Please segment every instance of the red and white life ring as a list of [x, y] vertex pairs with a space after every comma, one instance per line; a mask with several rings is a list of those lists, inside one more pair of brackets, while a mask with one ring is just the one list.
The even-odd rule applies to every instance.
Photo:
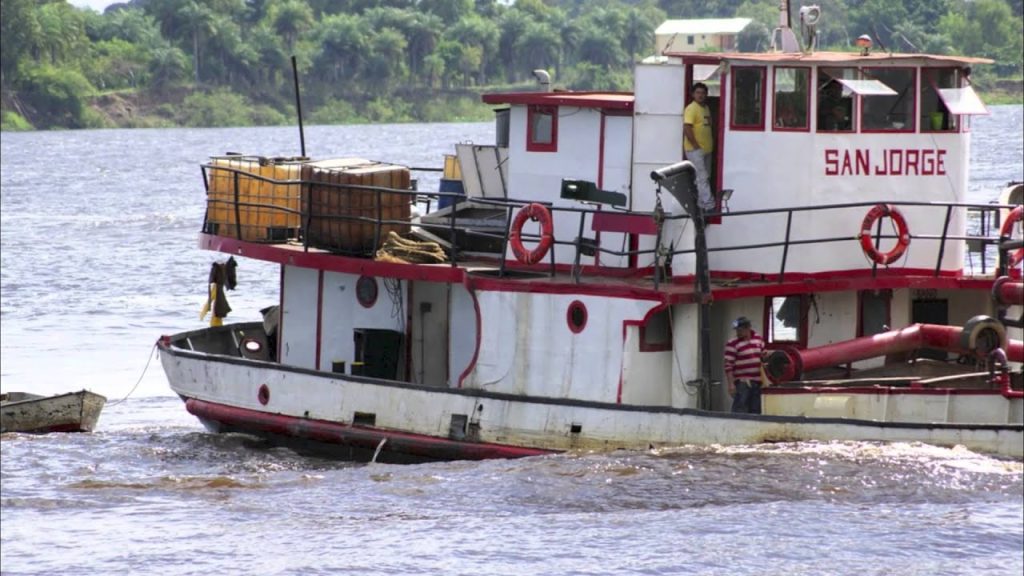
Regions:
[[[871, 208], [863, 220], [859, 237], [861, 246], [866, 255], [877, 264], [888, 265], [902, 256], [910, 244], [911, 238], [906, 220], [897, 208], [888, 204], [879, 204]], [[897, 244], [887, 252], [881, 252], [875, 247], [872, 235], [872, 229], [877, 221], [883, 217], [890, 217], [895, 225], [897, 232]]]
[[[1000, 237], [1012, 237], [1012, 227], [1024, 217], [1024, 206], [1016, 206], [1009, 214], [1001, 226]], [[1009, 257], [1008, 267], [1012, 268], [1017, 266], [1024, 258], [1024, 248], [1020, 248], [1011, 254]]]
[[[511, 226], [509, 241], [516, 259], [520, 262], [526, 264], [535, 264], [543, 259], [553, 243], [553, 223], [551, 213], [543, 204], [532, 203], [523, 207], [517, 214]], [[527, 250], [523, 244], [522, 237], [522, 229], [528, 219], [539, 222], [541, 227], [541, 237], [537, 246], [532, 250]]]

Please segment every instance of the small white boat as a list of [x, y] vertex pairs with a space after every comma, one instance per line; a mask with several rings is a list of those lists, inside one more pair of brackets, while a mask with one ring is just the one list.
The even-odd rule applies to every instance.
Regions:
[[0, 395], [0, 433], [16, 432], [27, 433], [71, 432], [93, 432], [107, 397], [85, 390], [76, 392], [45, 396], [22, 392], [11, 392]]

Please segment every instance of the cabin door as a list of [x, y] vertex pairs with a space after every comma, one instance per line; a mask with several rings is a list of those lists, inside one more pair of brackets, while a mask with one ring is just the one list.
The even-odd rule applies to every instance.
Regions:
[[448, 372], [449, 312], [448, 308], [450, 283], [415, 282], [412, 287], [410, 316], [412, 329], [411, 363], [412, 371], [409, 378], [412, 382], [425, 385], [447, 387]]

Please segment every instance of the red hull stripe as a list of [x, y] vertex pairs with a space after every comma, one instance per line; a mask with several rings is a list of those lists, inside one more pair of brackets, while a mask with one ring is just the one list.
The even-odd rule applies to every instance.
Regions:
[[791, 395], [809, 394], [816, 395], [824, 393], [835, 394], [880, 395], [951, 395], [974, 396], [1001, 396], [1002, 392], [998, 389], [968, 389], [912, 387], [914, 386], [905, 387], [868, 386], [852, 387], [807, 386], [795, 388], [789, 387], [770, 387], [762, 389], [762, 394]]
[[431, 459], [446, 460], [456, 459], [473, 460], [497, 458], [516, 458], [555, 453], [555, 451], [487, 443], [456, 441], [450, 439], [361, 426], [268, 413], [192, 399], [186, 399], [186, 408], [192, 415], [237, 429], [338, 445], [347, 445], [372, 451], [385, 439], [384, 451]]

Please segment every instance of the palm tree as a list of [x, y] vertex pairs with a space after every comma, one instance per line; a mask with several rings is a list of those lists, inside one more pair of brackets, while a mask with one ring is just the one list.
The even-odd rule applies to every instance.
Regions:
[[201, 40], [205, 42], [205, 37], [213, 33], [216, 27], [214, 13], [205, 4], [190, 0], [182, 5], [178, 13], [185, 26], [191, 31], [193, 43], [193, 60], [194, 80], [197, 85], [200, 81], [200, 69], [201, 57], [200, 50]]
[[298, 35], [310, 28], [314, 21], [312, 10], [306, 3], [300, 0], [286, 0], [286, 1], [272, 5], [267, 16], [272, 24], [275, 31], [283, 37], [288, 54], [292, 54], [294, 50], [294, 45]]
[[318, 69], [326, 71], [331, 80], [335, 82], [344, 79], [350, 79], [358, 76], [362, 72], [363, 59], [366, 53], [367, 40], [361, 18], [353, 15], [341, 14], [333, 16], [328, 16], [322, 19], [317, 34], [321, 49], [314, 59], [314, 64]]

